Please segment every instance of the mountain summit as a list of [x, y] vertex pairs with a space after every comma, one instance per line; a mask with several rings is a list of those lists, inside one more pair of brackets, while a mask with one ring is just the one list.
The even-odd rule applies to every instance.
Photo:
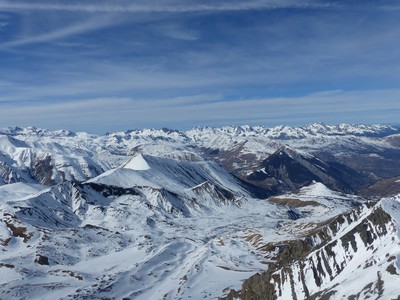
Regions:
[[2, 214], [0, 225], [0, 299], [183, 299], [214, 298], [239, 299], [340, 299], [347, 296], [353, 299], [375, 298], [390, 299], [400, 296], [399, 207], [398, 183], [400, 175], [400, 128], [382, 125], [338, 125], [313, 124], [303, 127], [249, 127], [196, 128], [185, 132], [149, 129], [112, 133], [100, 136], [81, 132], [51, 131], [32, 127], [3, 129], [0, 134], [0, 207]]

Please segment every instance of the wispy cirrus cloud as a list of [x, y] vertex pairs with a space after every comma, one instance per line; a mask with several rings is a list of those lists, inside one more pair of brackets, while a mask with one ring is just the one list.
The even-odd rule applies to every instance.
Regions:
[[245, 10], [266, 10], [286, 8], [304, 9], [321, 8], [340, 8], [345, 9], [349, 8], [376, 9], [391, 10], [395, 11], [400, 9], [400, 7], [396, 1], [387, 1], [382, 3], [374, 1], [352, 2], [337, 1], [333, 0], [328, 1], [322, 0], [272, 0], [224, 1], [220, 0], [214, 1], [192, 1], [190, 2], [181, 0], [169, 1], [159, 1], [155, 0], [149, 1], [134, 1], [136, 2], [122, 0], [110, 2], [111, 1], [87, 1], [83, 3], [79, 1], [41, 1], [32, 2], [15, 0], [16, 1], [0, 1], [0, 11], [55, 11], [95, 13], [99, 12], [112, 13], [177, 13], [200, 12], [242, 11]]
[[[397, 116], [400, 112], [400, 90], [381, 90], [379, 91], [329, 91], [289, 98], [274, 98], [244, 99], [232, 101], [225, 99], [220, 95], [202, 95], [165, 99], [138, 99], [114, 97], [104, 98], [80, 99], [76, 101], [34, 105], [27, 105], [21, 108], [10, 105], [3, 108], [5, 115], [0, 122], [0, 127], [15, 125], [25, 126], [34, 125], [55, 129], [66, 128], [76, 130], [86, 130], [97, 133], [102, 133], [110, 130], [109, 124], [113, 124], [113, 130], [122, 130], [145, 127], [164, 127], [184, 129], [188, 129], [195, 125], [265, 125], [269, 126], [278, 124], [299, 125], [315, 122], [338, 123], [371, 123], [380, 122], [391, 123], [397, 122]], [[375, 99], [386, 99], [384, 107]], [[67, 121], [72, 115], [74, 119], [74, 125]], [[31, 116], [28, 124], [25, 116]], [[295, 109], [296, 115], [290, 112]]]
[[59, 40], [71, 36], [91, 31], [96, 30], [113, 25], [117, 23], [116, 19], [104, 16], [100, 18], [96, 17], [90, 18], [81, 22], [74, 23], [70, 25], [65, 26], [58, 28], [52, 28], [51, 31], [30, 36], [19, 38], [6, 42], [0, 44], [0, 48], [6, 48], [18, 46], [23, 46], [36, 43], [41, 43], [50, 41]]
[[[16, 125], [35, 125], [43, 127], [79, 129], [80, 124], [99, 132], [105, 114], [108, 126], [124, 128], [147, 126], [188, 127], [199, 125], [221, 125], [229, 123], [278, 123], [324, 121], [328, 122], [351, 121], [350, 116], [364, 121], [393, 119], [393, 112], [398, 112], [395, 99], [400, 78], [400, 54], [397, 43], [400, 38], [399, 16], [396, 10], [374, 9], [384, 7], [372, 1], [331, 1], [309, 0], [191, 1], [178, 0], [166, 1], [7, 1], [0, 1], [0, 10], [9, 24], [1, 29], [0, 46], [0, 118]], [[344, 90], [340, 92], [320, 95], [314, 92], [323, 90]], [[196, 101], [183, 95], [200, 95]], [[391, 109], [385, 117], [383, 112], [386, 108]], [[378, 99], [382, 101], [380, 107], [375, 104]], [[359, 95], [351, 95], [351, 91], [358, 91]], [[42, 117], [47, 114], [54, 117], [49, 119]], [[21, 116], [30, 115], [28, 121]]]
[[87, 12], [128, 12], [133, 13], [166, 12], [173, 13], [196, 12], [223, 11], [233, 11], [263, 9], [292, 8], [311, 8], [332, 6], [331, 4], [323, 1], [306, 1], [284, 0], [259, 0], [257, 1], [252, 0], [248, 1], [193, 1], [189, 3], [186, 1], [138, 1], [134, 4], [128, 1], [119, 1], [111, 3], [108, 1], [98, 1], [90, 3], [85, 3], [70, 1], [68, 3], [62, 2], [35, 2], [37, 3], [18, 1], [0, 1], [0, 10], [11, 11], [25, 10], [48, 11], [58, 11]]

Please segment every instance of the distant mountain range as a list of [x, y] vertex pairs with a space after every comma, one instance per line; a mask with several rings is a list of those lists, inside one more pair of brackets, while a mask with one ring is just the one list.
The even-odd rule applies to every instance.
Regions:
[[184, 132], [166, 129], [146, 129], [96, 135], [82, 132], [52, 131], [32, 127], [0, 129], [0, 205], [2, 216], [0, 224], [0, 299], [195, 299], [203, 298], [252, 299], [363, 299], [370, 297], [395, 300], [400, 294], [399, 246], [400, 198], [400, 127], [384, 125], [338, 125], [312, 124], [304, 127], [277, 126], [273, 128], [248, 126], [212, 128], [197, 128]]

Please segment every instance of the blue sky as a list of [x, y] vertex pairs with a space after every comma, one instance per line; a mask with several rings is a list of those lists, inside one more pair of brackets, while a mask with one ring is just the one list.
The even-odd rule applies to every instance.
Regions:
[[34, 126], [52, 129], [66, 129], [99, 133], [145, 127], [187, 129], [196, 126], [217, 126], [234, 124], [265, 125], [300, 125], [315, 122], [336, 123], [400, 123], [400, 1], [330, 1], [304, 0], [192, 1], [187, 0], [139, 1], [74, 1], [0, 1], [0, 127], [13, 126]]

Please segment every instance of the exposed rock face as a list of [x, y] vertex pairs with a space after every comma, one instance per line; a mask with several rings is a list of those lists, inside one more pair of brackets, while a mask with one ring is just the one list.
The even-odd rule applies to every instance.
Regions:
[[367, 205], [359, 192], [369, 191], [372, 196], [386, 196], [398, 193], [400, 170], [399, 128], [384, 126], [362, 126], [313, 124], [302, 128], [280, 127], [270, 129], [261, 127], [235, 127], [195, 129], [185, 133], [171, 130], [140, 130], [108, 134], [103, 136], [63, 131], [54, 132], [32, 128], [13, 128], [0, 134], [0, 207], [3, 215], [0, 221], [0, 274], [6, 274], [0, 281], [0, 296], [9, 299], [42, 299], [44, 292], [47, 298], [80, 299], [194, 299], [226, 296], [231, 289], [242, 290], [230, 293], [228, 298], [259, 299], [396, 299], [400, 293], [400, 244], [396, 227], [400, 228], [400, 200]]
[[49, 265], [49, 261], [48, 257], [42, 255], [38, 255], [35, 261], [36, 262], [41, 265]]
[[32, 177], [42, 184], [49, 185], [54, 185], [55, 183], [53, 179], [52, 178], [53, 172], [53, 168], [51, 164], [51, 157], [49, 156], [45, 156], [47, 157], [41, 158], [37, 157], [33, 162], [31, 171], [32, 175]]
[[0, 185], [3, 184], [14, 183], [19, 181], [19, 177], [10, 166], [8, 166], [6, 162], [0, 162]]
[[383, 249], [395, 249], [399, 244], [394, 223], [391, 217], [382, 207], [380, 203], [372, 207], [365, 205], [347, 214], [339, 216], [313, 234], [302, 240], [291, 241], [283, 245], [275, 245], [278, 249], [275, 263], [269, 265], [269, 270], [264, 273], [254, 275], [244, 282], [241, 291], [231, 291], [226, 299], [303, 299], [328, 299], [333, 295], [346, 295], [341, 289], [341, 284], [346, 280], [350, 280], [355, 276], [360, 276], [365, 283], [366, 289], [355, 295], [347, 295], [352, 299], [361, 299], [362, 295], [372, 295], [383, 296], [384, 286], [382, 276], [390, 276], [395, 268], [388, 258], [388, 254], [384, 257], [377, 257], [377, 252]]
[[[369, 126], [344, 124], [336, 126], [320, 124], [312, 124], [299, 128], [280, 126], [274, 128], [242, 126], [238, 127], [206, 128], [199, 128], [184, 132], [169, 130], [136, 130], [97, 136], [84, 133], [74, 133], [67, 131], [49, 131], [32, 127], [26, 128], [10, 128], [0, 131], [0, 162], [7, 161], [8, 167], [15, 167], [10, 176], [10, 170], [0, 170], [7, 179], [2, 183], [18, 181], [52, 184], [70, 180], [85, 181], [123, 163], [128, 156], [140, 153], [188, 161], [200, 161], [204, 158], [213, 159], [235, 176], [253, 185], [254, 196], [263, 198], [297, 188], [314, 180], [320, 181], [333, 189], [348, 192], [354, 192], [380, 179], [399, 176], [400, 165], [398, 144], [400, 128], [396, 127], [380, 125]], [[283, 148], [287, 159], [277, 156]], [[16, 175], [18, 170], [27, 176]], [[289, 149], [296, 149], [296, 153]]]
[[365, 177], [346, 166], [335, 162], [325, 162], [311, 155], [303, 155], [289, 148], [283, 147], [270, 156], [262, 162], [263, 169], [257, 171], [249, 175], [248, 179], [252, 181], [259, 182], [275, 178], [278, 190], [293, 190], [309, 184], [313, 181], [321, 182], [332, 189], [347, 192], [352, 192], [369, 181]]

